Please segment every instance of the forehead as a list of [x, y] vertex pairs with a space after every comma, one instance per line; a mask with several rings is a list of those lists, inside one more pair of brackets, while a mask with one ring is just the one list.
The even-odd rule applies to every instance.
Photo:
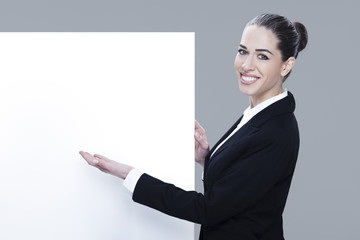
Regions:
[[265, 28], [265, 27], [255, 25], [246, 26], [243, 32], [240, 44], [244, 45], [245, 46], [250, 50], [259, 49], [266, 49], [276, 51], [277, 49], [278, 40], [271, 30]]

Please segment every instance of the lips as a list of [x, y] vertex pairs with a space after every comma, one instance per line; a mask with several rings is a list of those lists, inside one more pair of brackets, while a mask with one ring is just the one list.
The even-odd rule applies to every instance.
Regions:
[[243, 74], [245, 73], [240, 73], [241, 78], [240, 76], [241, 83], [246, 84], [244, 85], [249, 85], [254, 83], [260, 78], [258, 77], [253, 75]]

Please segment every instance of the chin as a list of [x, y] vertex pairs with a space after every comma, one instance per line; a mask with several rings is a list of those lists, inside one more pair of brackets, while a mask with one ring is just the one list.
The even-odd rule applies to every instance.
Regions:
[[257, 91], [248, 86], [244, 85], [240, 83], [239, 86], [240, 91], [244, 94], [248, 96], [253, 96], [256, 92]]

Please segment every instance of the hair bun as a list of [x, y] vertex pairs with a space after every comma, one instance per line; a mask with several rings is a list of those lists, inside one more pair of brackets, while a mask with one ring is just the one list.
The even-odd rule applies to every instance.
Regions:
[[296, 29], [300, 36], [298, 51], [299, 52], [303, 50], [306, 46], [308, 41], [308, 36], [307, 31], [305, 27], [302, 23], [298, 22], [293, 22], [293, 23], [296, 28]]

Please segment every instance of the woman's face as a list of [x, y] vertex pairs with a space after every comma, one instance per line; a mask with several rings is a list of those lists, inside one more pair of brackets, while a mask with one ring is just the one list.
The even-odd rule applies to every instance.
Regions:
[[235, 60], [234, 65], [238, 79], [239, 87], [241, 92], [249, 96], [251, 107], [255, 106], [259, 103], [276, 95], [282, 92], [282, 82], [283, 76], [285, 76], [286, 63], [282, 61], [280, 50], [277, 48], [278, 40], [276, 36], [269, 30], [264, 27], [260, 27], [256, 25], [249, 25], [244, 30]]

